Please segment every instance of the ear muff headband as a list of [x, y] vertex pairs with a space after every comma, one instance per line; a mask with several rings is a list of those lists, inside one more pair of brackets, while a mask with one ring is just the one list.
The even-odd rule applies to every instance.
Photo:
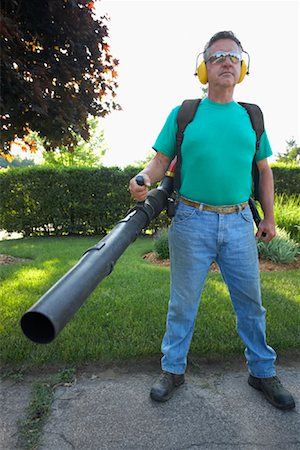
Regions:
[[[197, 75], [199, 80], [201, 84], [207, 84], [208, 80], [207, 75], [206, 65], [204, 59], [200, 64], [197, 69], [196, 75]], [[241, 62], [241, 68], [240, 75], [239, 79], [237, 83], [241, 83], [243, 81], [248, 70], [247, 65], [243, 59]]]

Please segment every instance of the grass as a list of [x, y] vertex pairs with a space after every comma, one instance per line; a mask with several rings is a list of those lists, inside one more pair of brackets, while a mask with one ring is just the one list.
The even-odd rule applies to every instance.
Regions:
[[45, 380], [34, 383], [32, 389], [31, 400], [26, 410], [26, 415], [24, 419], [18, 423], [18, 448], [22, 448], [28, 450], [36, 450], [38, 447], [42, 433], [43, 428], [51, 411], [51, 407], [53, 402], [53, 395], [56, 387], [74, 382], [75, 378], [75, 370], [71, 368], [59, 370], [56, 374], [50, 376]]
[[[21, 366], [26, 368], [46, 366], [50, 364], [79, 365], [88, 362], [102, 362], [138, 358], [147, 358], [153, 355], [159, 355], [161, 340], [164, 334], [169, 292], [169, 268], [152, 265], [141, 257], [153, 249], [153, 240], [149, 238], [140, 238], [132, 244], [120, 258], [113, 271], [95, 290], [69, 323], [52, 343], [45, 345], [34, 344], [23, 335], [19, 325], [20, 318], [51, 286], [75, 264], [86, 249], [95, 244], [100, 239], [87, 237], [77, 238], [67, 238], [35, 238], [0, 242], [0, 253], [21, 257], [32, 258], [31, 262], [0, 267], [0, 337], [1, 341], [0, 358], [3, 366]], [[191, 354], [201, 357], [218, 356], [240, 354], [244, 347], [235, 330], [235, 318], [227, 290], [218, 273], [210, 273], [205, 285], [191, 349]], [[278, 352], [295, 351], [300, 348], [300, 284], [299, 269], [285, 272], [262, 273], [262, 293], [267, 313], [268, 341]]]
[[26, 411], [26, 418], [21, 422], [20, 422], [18, 427], [19, 433], [19, 437], [18, 444], [20, 448], [28, 449], [36, 449], [40, 438], [43, 427], [51, 411], [52, 399], [52, 388], [50, 383], [46, 382], [39, 382], [34, 384], [32, 391], [32, 396], [31, 401]]

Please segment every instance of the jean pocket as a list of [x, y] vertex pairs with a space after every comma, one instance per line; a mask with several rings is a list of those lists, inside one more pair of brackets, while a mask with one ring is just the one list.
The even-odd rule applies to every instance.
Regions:
[[253, 221], [253, 216], [249, 206], [248, 205], [245, 209], [240, 212], [241, 217], [247, 222], [250, 223], [254, 222]]
[[196, 209], [192, 207], [187, 206], [181, 207], [181, 205], [179, 205], [175, 215], [173, 219], [173, 222], [177, 224], [180, 223], [182, 223], [192, 218], [196, 213]]

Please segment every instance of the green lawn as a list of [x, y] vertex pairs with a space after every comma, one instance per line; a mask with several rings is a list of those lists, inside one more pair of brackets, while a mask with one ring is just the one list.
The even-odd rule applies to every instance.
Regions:
[[[153, 265], [142, 258], [143, 254], [153, 249], [153, 240], [149, 238], [140, 238], [128, 248], [118, 261], [113, 272], [100, 284], [60, 334], [51, 344], [43, 345], [32, 343], [23, 335], [19, 325], [20, 317], [32, 305], [65, 273], [76, 263], [86, 249], [95, 244], [100, 239], [87, 237], [77, 238], [36, 238], [6, 241], [0, 241], [0, 253], [33, 259], [28, 263], [0, 266], [0, 337], [1, 341], [0, 356], [2, 365], [32, 367], [39, 367], [53, 363], [74, 365], [83, 363], [147, 357], [160, 354], [160, 344], [164, 332], [169, 290], [169, 268]], [[227, 290], [218, 273], [211, 273], [208, 278], [204, 290], [190, 354], [202, 357], [241, 354], [243, 350], [243, 344], [237, 335], [235, 328], [235, 318]], [[267, 310], [268, 342], [280, 353], [300, 350], [300, 284], [299, 269], [284, 272], [262, 273], [262, 289], [264, 304]]]

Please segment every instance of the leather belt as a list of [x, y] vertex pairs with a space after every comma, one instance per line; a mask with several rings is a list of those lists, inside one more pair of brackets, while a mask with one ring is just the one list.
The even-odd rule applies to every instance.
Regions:
[[220, 206], [207, 205], [203, 203], [196, 202], [185, 198], [186, 197], [181, 197], [180, 196], [179, 201], [187, 205], [204, 211], [208, 211], [215, 212], [221, 214], [229, 214], [241, 211], [242, 210], [248, 205], [248, 202], [244, 202], [236, 205]]

